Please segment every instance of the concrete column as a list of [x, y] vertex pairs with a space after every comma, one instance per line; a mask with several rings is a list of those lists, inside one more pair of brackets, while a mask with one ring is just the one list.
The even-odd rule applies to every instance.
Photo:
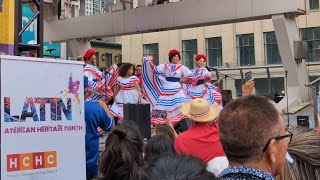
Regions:
[[[297, 109], [300, 109], [301, 104], [308, 101], [308, 93], [310, 90], [305, 85], [306, 82], [308, 82], [308, 77], [307, 73], [306, 64], [303, 59], [301, 63], [297, 63], [294, 58], [294, 41], [302, 40], [301, 39], [298, 28], [295, 20], [295, 16], [289, 16], [282, 14], [277, 15], [273, 15], [272, 18], [276, 36], [282, 61], [284, 69], [287, 73], [287, 82], [288, 88], [287, 86], [288, 97], [289, 111], [293, 112]], [[287, 96], [283, 100], [278, 103], [278, 108], [283, 109], [287, 106]]]
[[[132, 49], [131, 44], [131, 35], [125, 35], [127, 36], [122, 36], [122, 61], [125, 62], [129, 62], [130, 58], [131, 60], [131, 53]], [[133, 62], [130, 61], [132, 64]]]
[[130, 48], [131, 50], [129, 59], [123, 59], [123, 62], [130, 62], [136, 65], [137, 64], [141, 64], [143, 55], [143, 35], [141, 34], [130, 35]]
[[74, 40], [69, 40], [70, 47], [72, 51], [72, 53], [75, 59], [76, 58], [79, 56], [83, 56], [84, 54], [87, 50], [87, 49], [91, 48], [91, 45], [89, 40], [87, 39], [72, 39]]
[[262, 21], [260, 19], [259, 21], [255, 21], [253, 22], [254, 26], [254, 37], [255, 55], [255, 64], [258, 65], [265, 65], [264, 54], [264, 41], [262, 25]]
[[13, 55], [14, 53], [14, 9], [15, 5], [14, 0], [2, 0], [2, 2], [0, 5], [0, 52], [2, 52], [6, 54]]
[[237, 66], [237, 62], [236, 51], [237, 50], [236, 45], [236, 37], [234, 29], [235, 24], [227, 24], [223, 25], [220, 26], [222, 26], [221, 30], [222, 38], [222, 52], [223, 64], [227, 63], [232, 67], [233, 67]]
[[198, 28], [197, 29], [198, 34], [197, 41], [198, 54], [206, 54], [205, 39], [205, 27], [200, 27]]

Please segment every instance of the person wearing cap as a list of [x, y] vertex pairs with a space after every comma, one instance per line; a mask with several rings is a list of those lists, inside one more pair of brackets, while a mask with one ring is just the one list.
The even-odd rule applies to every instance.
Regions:
[[[153, 63], [153, 58], [150, 56], [144, 57], [143, 66], [143, 71], [142, 73], [144, 89], [146, 94], [146, 98], [150, 103], [153, 107], [154, 110], [158, 110], [167, 111], [174, 125], [176, 123], [185, 117], [181, 113], [181, 105], [186, 102], [189, 101], [181, 84], [185, 81], [186, 77], [188, 81], [192, 79], [187, 78], [192, 72], [185, 66], [179, 63], [181, 59], [180, 51], [175, 49], [171, 49], [168, 54], [168, 62], [155, 66]], [[161, 117], [157, 119], [152, 119], [152, 124], [165, 123]]]
[[[27, 57], [37, 57], [37, 50], [31, 50], [27, 53], [29, 54], [25, 54], [22, 56]], [[33, 40], [31, 40], [26, 44], [31, 45], [36, 45], [37, 43], [37, 41]]]
[[288, 145], [291, 141], [292, 137], [292, 133], [286, 131], [284, 121], [275, 107], [267, 98], [263, 97], [248, 95], [234, 100], [222, 109], [220, 113], [218, 123], [220, 140], [224, 151], [229, 161], [230, 166], [221, 173], [219, 177], [223, 180], [236, 179], [250, 179], [273, 180], [275, 176], [280, 175], [283, 169]]
[[220, 93], [216, 91], [216, 87], [215, 86], [211, 84], [211, 73], [204, 67], [206, 62], [207, 62], [207, 57], [203, 54], [198, 54], [195, 58], [197, 68], [193, 71], [192, 75], [190, 75], [197, 79], [192, 83], [186, 84], [185, 87], [186, 93], [188, 97], [192, 99], [199, 98], [203, 98], [209, 101], [210, 104], [215, 104], [223, 106], [222, 105], [222, 97]]
[[219, 114], [219, 106], [210, 104], [206, 99], [200, 98], [195, 98], [191, 102], [185, 103], [182, 107], [182, 114], [189, 119], [193, 121], [193, 125], [186, 131], [178, 135], [175, 141], [174, 146], [177, 153], [189, 154], [199, 158], [207, 163], [215, 158], [225, 156], [224, 152], [221, 145], [219, 136], [218, 131], [217, 121], [216, 120]]

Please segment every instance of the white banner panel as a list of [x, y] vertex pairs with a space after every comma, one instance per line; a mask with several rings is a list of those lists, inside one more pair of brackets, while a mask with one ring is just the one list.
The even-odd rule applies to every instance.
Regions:
[[85, 129], [83, 95], [83, 64], [78, 62], [46, 59], [42, 59], [8, 56], [0, 56], [1, 70], [1, 180], [59, 180], [70, 179], [85, 180]]

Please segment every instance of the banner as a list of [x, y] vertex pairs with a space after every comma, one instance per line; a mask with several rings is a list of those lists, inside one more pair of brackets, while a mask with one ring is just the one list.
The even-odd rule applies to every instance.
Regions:
[[83, 95], [83, 64], [78, 62], [47, 59], [33, 59], [22, 57], [4, 56], [0, 56], [1, 80], [1, 180], [28, 180], [32, 179], [51, 180], [60, 180], [69, 179], [86, 180], [85, 171], [85, 131]]

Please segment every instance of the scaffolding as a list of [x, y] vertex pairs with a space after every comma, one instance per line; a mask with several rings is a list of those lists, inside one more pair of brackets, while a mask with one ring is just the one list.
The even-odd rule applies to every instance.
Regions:
[[[24, 27], [22, 27], [22, 5], [25, 3], [30, 3], [29, 1], [17, 0], [15, 0], [15, 15], [14, 44], [14, 53], [16, 56], [20, 56], [22, 51], [26, 51], [35, 50], [37, 51], [37, 57], [43, 57], [43, 42], [44, 22], [44, 0], [31, 0], [31, 1], [36, 7], [36, 11]], [[36, 44], [26, 44], [22, 43], [22, 35], [26, 30], [34, 21], [37, 21], [37, 31]]]

